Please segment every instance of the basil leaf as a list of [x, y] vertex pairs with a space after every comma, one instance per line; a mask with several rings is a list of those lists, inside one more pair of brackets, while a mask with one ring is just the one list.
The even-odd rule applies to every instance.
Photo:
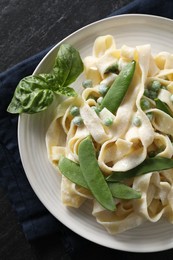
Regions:
[[53, 74], [56, 76], [57, 82], [58, 82], [60, 86], [66, 87], [67, 86], [76, 80], [77, 78], [82, 72], [84, 68], [83, 63], [80, 56], [78, 51], [70, 45], [68, 44], [64, 44], [60, 46], [55, 63], [53, 70]]
[[43, 78], [44, 78], [44, 79], [47, 83], [47, 87], [52, 90], [55, 94], [58, 94], [68, 96], [77, 96], [77, 94], [75, 90], [73, 88], [69, 87], [65, 87], [58, 84], [56, 76], [53, 74], [40, 74], [39, 76]]
[[18, 85], [15, 91], [14, 96], [10, 104], [7, 109], [8, 112], [13, 113], [30, 113], [30, 114], [39, 112], [45, 110], [52, 102], [54, 97], [53, 92], [52, 90], [48, 89], [47, 88], [47, 83], [43, 77], [39, 76], [28, 76], [21, 80]]
[[156, 157], [154, 158], [148, 158], [144, 160], [141, 164], [134, 168], [125, 172], [114, 172], [109, 176], [106, 179], [106, 180], [111, 182], [118, 181], [122, 181], [122, 180], [138, 176], [148, 173], [158, 171], [160, 171], [173, 168], [173, 159], [160, 157]]
[[78, 51], [68, 44], [65, 44], [60, 46], [55, 62], [55, 64], [51, 72], [46, 74], [33, 75], [25, 77], [21, 80], [17, 86], [10, 104], [7, 109], [8, 112], [13, 113], [36, 113], [45, 110], [52, 102], [55, 94], [58, 94], [68, 96], [76, 96], [77, 94], [74, 89], [68, 86], [71, 83], [82, 73], [83, 69], [83, 64], [80, 56]]

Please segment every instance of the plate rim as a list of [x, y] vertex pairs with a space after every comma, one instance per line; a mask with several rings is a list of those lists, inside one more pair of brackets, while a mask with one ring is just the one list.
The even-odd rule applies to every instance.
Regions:
[[38, 64], [34, 70], [32, 74], [34, 75], [36, 74], [38, 69], [40, 66], [44, 61], [50, 54], [51, 53], [59, 46], [64, 42], [68, 40], [68, 38], [69, 38], [82, 31], [88, 28], [96, 25], [100, 23], [104, 22], [108, 20], [112, 20], [122, 18], [122, 19], [128, 17], [146, 18], [151, 18], [160, 20], [164, 21], [171, 22], [173, 23], [173, 19], [161, 16], [155, 15], [145, 14], [141, 14], [131, 13], [129, 14], [124, 14], [109, 16], [105, 18], [101, 19], [98, 20], [88, 24], [84, 26], [83, 27], [76, 30], [64, 38], [54, 45], [42, 59]]

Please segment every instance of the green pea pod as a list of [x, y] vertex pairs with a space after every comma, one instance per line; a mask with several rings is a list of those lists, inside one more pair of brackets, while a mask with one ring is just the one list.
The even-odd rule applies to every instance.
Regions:
[[166, 113], [172, 117], [173, 117], [173, 115], [170, 110], [168, 106], [166, 105], [168, 104], [166, 104], [159, 99], [157, 99], [159, 98], [155, 99], [156, 107], [157, 108], [162, 111]]
[[[82, 187], [89, 189], [87, 184], [84, 178], [80, 167], [79, 164], [76, 163], [69, 159], [62, 156], [59, 161], [58, 166], [61, 173], [63, 175], [67, 178], [72, 182]], [[108, 185], [113, 197], [121, 199], [137, 199], [141, 197], [140, 193], [136, 191], [124, 184], [120, 183], [108, 183]]]
[[166, 158], [160, 157], [156, 157], [154, 158], [148, 158], [144, 160], [141, 164], [134, 168], [125, 172], [114, 172], [109, 176], [108, 176], [106, 180], [110, 182], [118, 181], [122, 181], [122, 180], [138, 176], [152, 172], [165, 170], [173, 168], [173, 159]]
[[62, 174], [72, 182], [77, 184], [83, 187], [88, 189], [88, 187], [85, 180], [83, 176], [79, 165], [71, 160], [67, 158], [63, 157], [61, 157], [58, 164], [59, 169]]
[[97, 161], [94, 146], [90, 137], [88, 137], [81, 141], [79, 145], [78, 153], [80, 165], [81, 170], [84, 178], [89, 188], [93, 195], [100, 204], [105, 208], [113, 212], [116, 208], [114, 200], [110, 190], [100, 169]]
[[123, 99], [129, 87], [133, 77], [135, 69], [136, 62], [135, 61], [131, 61], [133, 62], [128, 63], [121, 71], [119, 75], [118, 75], [110, 88], [104, 97], [100, 106], [101, 109], [106, 108], [111, 112], [114, 114], [115, 114]]
[[128, 200], [133, 199], [137, 199], [141, 198], [141, 194], [132, 188], [122, 183], [114, 182], [116, 183], [109, 183], [108, 185], [110, 189], [113, 196], [114, 197], [120, 199], [124, 199]]

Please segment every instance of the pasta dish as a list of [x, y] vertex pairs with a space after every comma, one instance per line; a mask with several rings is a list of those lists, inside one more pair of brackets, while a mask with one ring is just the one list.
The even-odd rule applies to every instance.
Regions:
[[56, 115], [49, 128], [46, 135], [46, 142], [48, 157], [53, 166], [61, 175], [61, 199], [64, 206], [78, 208], [88, 199], [93, 206], [92, 214], [101, 225], [111, 234], [116, 234], [138, 226], [147, 221], [155, 222], [163, 218], [173, 224], [173, 103], [173, 55], [167, 52], [161, 52], [153, 56], [150, 44], [133, 47], [124, 45], [117, 49], [115, 39], [110, 35], [97, 37], [94, 43], [92, 53], [83, 59], [85, 79], [81, 85], [82, 92], [77, 96], [65, 98], [57, 107]]

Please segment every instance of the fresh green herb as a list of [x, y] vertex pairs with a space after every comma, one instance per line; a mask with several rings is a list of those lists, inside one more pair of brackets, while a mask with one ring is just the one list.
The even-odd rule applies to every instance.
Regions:
[[150, 158], [146, 158], [141, 164], [134, 168], [125, 172], [113, 172], [108, 178], [107, 176], [107, 181], [113, 182], [116, 181], [122, 181], [122, 180], [138, 176], [152, 172], [160, 171], [169, 169], [173, 168], [173, 159], [165, 158], [161, 157], [157, 156], [159, 157]]
[[141, 194], [132, 188], [122, 183], [116, 182], [114, 183], [109, 183], [108, 185], [110, 189], [113, 196], [114, 197], [120, 199], [127, 199], [125, 200], [133, 199], [137, 199], [141, 198]]
[[89, 188], [93, 195], [100, 204], [105, 208], [111, 211], [114, 211], [116, 207], [115, 204], [113, 197], [101, 171], [98, 164], [96, 157], [95, 149], [91, 139], [92, 138], [88, 137], [81, 141], [79, 145], [78, 153], [80, 166], [83, 176]]
[[134, 61], [128, 63], [121, 71], [120, 73], [116, 78], [112, 85], [109, 89], [104, 97], [100, 107], [102, 109], [105, 107], [111, 112], [114, 114], [117, 110], [121, 103], [125, 95], [132, 80], [134, 74], [136, 62]]
[[53, 70], [53, 74], [55, 75], [58, 82], [59, 86], [63, 87], [67, 87], [68, 86], [76, 80], [78, 76], [82, 73], [83, 69], [83, 63], [82, 61], [79, 53], [75, 48], [68, 44], [62, 44], [59, 49]]
[[71, 83], [75, 81], [80, 74], [82, 73], [83, 69], [83, 64], [78, 51], [68, 44], [64, 44], [60, 46], [60, 47], [56, 57], [55, 64], [51, 72], [48, 74], [31, 75], [26, 77], [21, 80], [17, 86], [10, 104], [6, 110], [10, 113], [36, 113], [45, 110], [52, 103], [55, 94], [58, 94], [68, 96], [73, 96], [77, 95], [73, 88], [68, 87]]

